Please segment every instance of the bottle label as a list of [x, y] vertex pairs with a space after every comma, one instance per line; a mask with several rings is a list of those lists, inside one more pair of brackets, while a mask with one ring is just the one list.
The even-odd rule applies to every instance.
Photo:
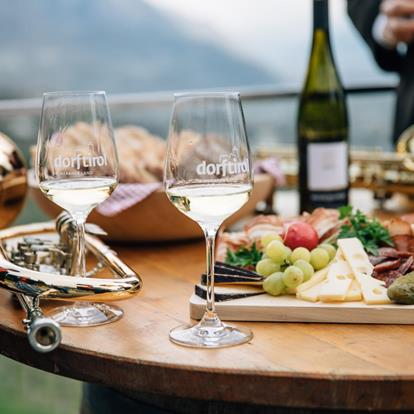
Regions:
[[349, 177], [348, 166], [348, 150], [346, 142], [336, 142], [334, 143], [309, 143], [307, 147], [307, 165], [308, 187], [309, 191], [329, 191], [342, 190], [348, 186]]

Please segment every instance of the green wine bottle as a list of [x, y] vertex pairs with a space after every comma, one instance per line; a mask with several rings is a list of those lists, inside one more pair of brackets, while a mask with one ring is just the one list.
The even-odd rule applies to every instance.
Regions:
[[330, 43], [328, 0], [313, 0], [313, 35], [312, 46], [305, 83], [300, 98], [297, 127], [298, 131], [299, 187], [300, 199], [300, 211], [311, 211], [318, 207], [335, 208], [348, 203], [349, 185], [348, 116], [344, 91], [334, 61]]

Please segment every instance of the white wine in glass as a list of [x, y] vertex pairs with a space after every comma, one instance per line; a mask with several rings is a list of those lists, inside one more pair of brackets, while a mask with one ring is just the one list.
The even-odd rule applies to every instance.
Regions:
[[[81, 92], [56, 92], [44, 94], [42, 112], [38, 137], [36, 164], [36, 175], [40, 190], [52, 201], [70, 213], [77, 227], [75, 266], [77, 276], [86, 276], [85, 255], [85, 224], [88, 214], [99, 204], [108, 198], [118, 183], [118, 159], [105, 92]], [[64, 326], [94, 326], [118, 320], [122, 315], [122, 309], [111, 305], [82, 302], [77, 302], [72, 306], [66, 306], [55, 309], [50, 316]]]
[[194, 326], [182, 325], [170, 331], [170, 339], [175, 343], [186, 346], [204, 348], [216, 348], [237, 345], [248, 341], [254, 336], [250, 330], [224, 324], [220, 320], [215, 310], [214, 291], [214, 257], [215, 241], [218, 229], [225, 219], [241, 208], [248, 201], [252, 188], [252, 176], [250, 154], [246, 133], [243, 113], [238, 93], [214, 93], [201, 94], [176, 94], [170, 126], [164, 175], [164, 186], [168, 197], [177, 209], [199, 224], [203, 231], [206, 239], [207, 274], [206, 299], [206, 310], [200, 322]]
[[86, 179], [73, 179], [47, 180], [40, 183], [41, 189], [48, 198], [56, 204], [60, 206], [73, 215], [87, 215], [91, 210], [110, 196], [117, 184], [117, 180], [113, 178], [88, 178]]

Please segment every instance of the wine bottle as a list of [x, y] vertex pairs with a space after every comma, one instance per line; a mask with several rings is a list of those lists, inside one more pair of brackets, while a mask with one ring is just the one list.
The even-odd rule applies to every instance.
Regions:
[[330, 44], [328, 0], [313, 0], [313, 35], [311, 53], [304, 85], [300, 98], [297, 125], [298, 137], [300, 211], [311, 211], [318, 207], [335, 208], [348, 203], [349, 187], [348, 119], [345, 95], [334, 60]]

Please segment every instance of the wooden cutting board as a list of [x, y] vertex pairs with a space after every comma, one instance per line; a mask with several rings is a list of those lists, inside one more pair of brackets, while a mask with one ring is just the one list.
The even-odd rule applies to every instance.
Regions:
[[[216, 303], [216, 308], [221, 319], [229, 321], [254, 321], [332, 323], [391, 324], [414, 324], [414, 305], [399, 305], [395, 304], [381, 305], [367, 305], [362, 302], [328, 303], [317, 302], [313, 303], [301, 300], [292, 295], [274, 297], [267, 294], [257, 296]], [[202, 317], [205, 307], [205, 300], [193, 294], [190, 300], [190, 314], [192, 318], [198, 319]]]

